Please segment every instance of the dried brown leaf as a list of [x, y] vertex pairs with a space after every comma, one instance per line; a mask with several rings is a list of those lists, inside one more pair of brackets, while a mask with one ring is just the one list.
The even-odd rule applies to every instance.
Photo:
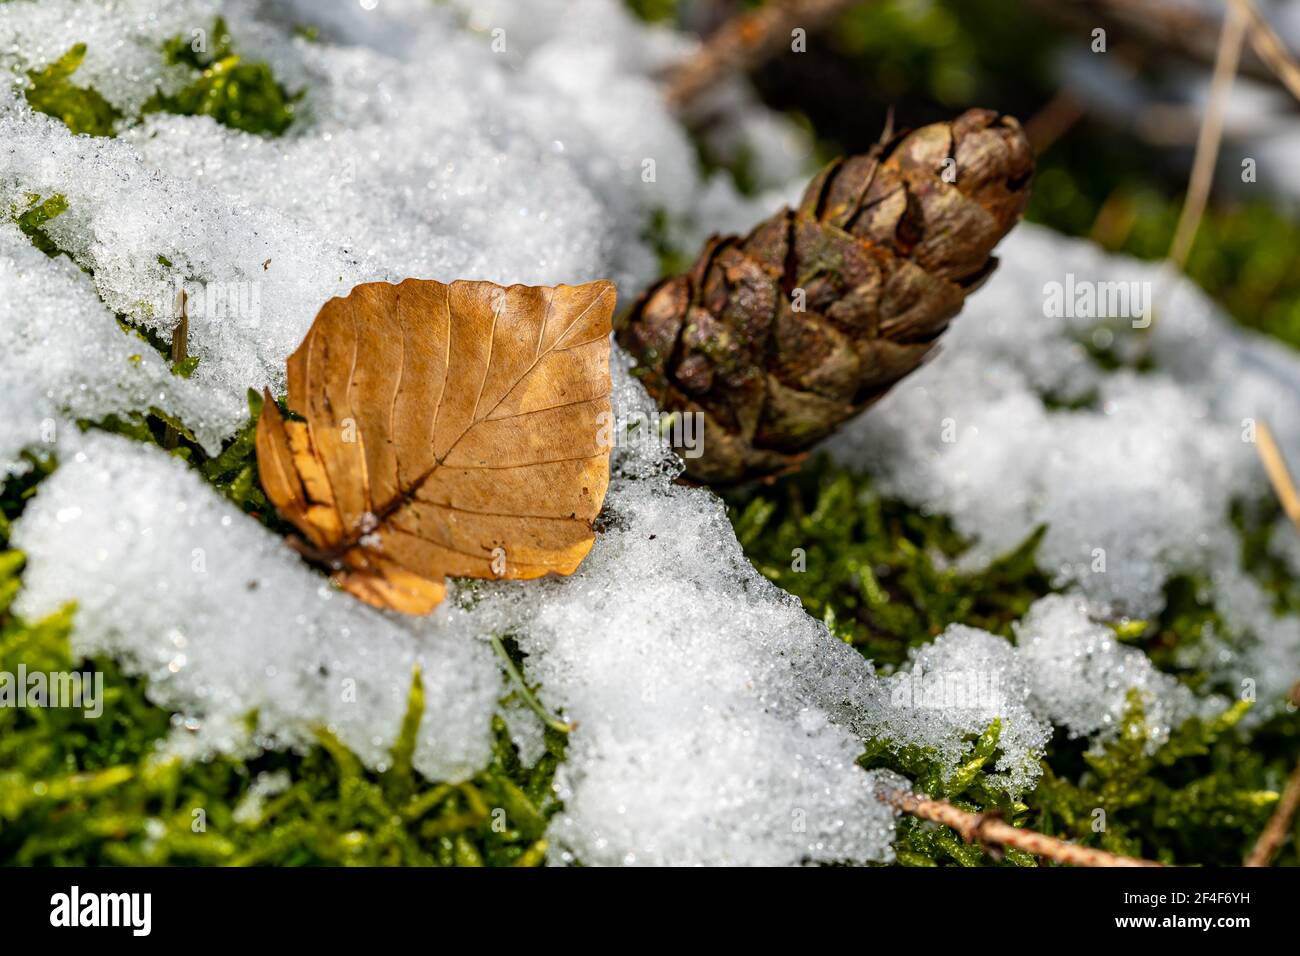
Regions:
[[257, 429], [257, 452], [263, 487], [281, 514], [304, 534], [303, 552], [331, 567], [340, 586], [371, 605], [417, 614], [430, 612], [445, 596], [444, 576], [523, 579], [573, 572], [593, 545], [592, 522], [601, 508], [609, 478], [608, 448], [599, 437], [610, 410], [609, 337], [616, 290], [605, 280], [578, 286], [534, 287], [408, 279], [398, 285], [371, 282], [325, 304], [300, 347], [287, 361], [288, 404], [303, 420], [284, 416], [268, 393]]

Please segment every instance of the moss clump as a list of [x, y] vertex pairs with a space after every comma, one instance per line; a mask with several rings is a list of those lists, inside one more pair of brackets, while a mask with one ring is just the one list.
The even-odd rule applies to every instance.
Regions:
[[[1087, 749], [1078, 741], [1054, 741], [1043, 762], [1043, 775], [1035, 789], [1016, 799], [989, 784], [987, 768], [997, 760], [998, 721], [973, 741], [968, 758], [954, 771], [946, 773], [928, 748], [892, 748], [887, 741], [871, 741], [859, 763], [868, 768], [887, 767], [913, 778], [917, 789], [973, 813], [996, 813], [1008, 823], [1114, 853], [1156, 859], [1169, 864], [1238, 865], [1275, 806], [1290, 763], [1279, 754], [1296, 747], [1295, 717], [1278, 717], [1257, 734], [1254, 747], [1232, 732], [1250, 705], [1241, 701], [1213, 720], [1190, 719], [1172, 731], [1167, 742], [1149, 753], [1150, 733], [1140, 696], [1134, 691], [1117, 737], [1104, 747]], [[910, 866], [1039, 865], [1034, 857], [1010, 848], [992, 854], [966, 844], [953, 830], [904, 816], [899, 822], [895, 847], [900, 864]], [[1275, 860], [1278, 865], [1296, 865], [1300, 860], [1293, 843]], [[1262, 754], [1257, 741], [1276, 741], [1279, 745]]]
[[758, 494], [730, 496], [730, 513], [740, 542], [756, 567], [773, 582], [800, 597], [808, 611], [878, 664], [891, 665], [904, 662], [909, 648], [930, 641], [952, 622], [961, 622], [1009, 637], [1011, 623], [1021, 617], [1035, 599], [1052, 590], [1033, 560], [1042, 531], [1031, 535], [1019, 548], [977, 575], [955, 571], [950, 562], [968, 546], [944, 517], [924, 515], [877, 494], [866, 480], [818, 460], [798, 474], [782, 480]]
[[[1034, 822], [1066, 838], [1121, 854], [1146, 856], [1170, 863], [1238, 865], [1275, 806], [1279, 794], [1272, 787], [1273, 772], [1264, 768], [1270, 759], [1254, 759], [1244, 737], [1232, 732], [1251, 705], [1241, 700], [1213, 719], [1191, 718], [1172, 731], [1167, 742], [1150, 752], [1150, 735], [1140, 694], [1130, 691], [1128, 708], [1114, 741], [1101, 750], [1065, 745], [1058, 747], [1045, 766], [1043, 779], [1028, 800]], [[1264, 740], [1289, 723], [1294, 736], [1294, 719], [1281, 718], [1263, 732]], [[1294, 847], [1288, 859], [1295, 862]]]
[[231, 38], [225, 20], [219, 16], [206, 36], [211, 42], [211, 49], [180, 36], [169, 38], [163, 45], [164, 60], [170, 64], [190, 67], [197, 74], [190, 83], [170, 95], [159, 91], [145, 105], [144, 112], [163, 111], [180, 115], [203, 115], [229, 127], [260, 135], [281, 136], [293, 122], [297, 105], [304, 93], [290, 94], [276, 79], [268, 64], [246, 61], [233, 52]]
[[[0, 485], [0, 547], [4, 546], [10, 538], [12, 521], [21, 513], [27, 502], [36, 492], [41, 481], [55, 470], [58, 461], [52, 456], [29, 450], [22, 453], [21, 460], [26, 467], [23, 471], [10, 477]], [[0, 589], [17, 590], [16, 578], [0, 578]], [[2, 603], [7, 608], [12, 597]]]
[[202, 463], [199, 468], [203, 477], [219, 491], [248, 513], [275, 514], [261, 489], [258, 477], [255, 442], [257, 421], [260, 416], [263, 400], [262, 395], [253, 389], [248, 389], [247, 396], [250, 416], [248, 421], [226, 445], [220, 454]]
[[[1300, 751], [1300, 715], [1288, 708], [1248, 735], [1236, 728], [1249, 705], [1238, 703], [1217, 720], [1190, 720], [1174, 730], [1166, 744], [1147, 754], [1150, 735], [1141, 700], [1134, 696], [1116, 739], [1100, 749], [1056, 736], [1043, 758], [1043, 775], [1036, 789], [1014, 798], [989, 782], [989, 771], [998, 758], [999, 723], [972, 740], [967, 760], [950, 773], [928, 748], [902, 747], [883, 739], [867, 741], [861, 765], [894, 769], [915, 781], [917, 788], [972, 812], [995, 812], [1012, 824], [1103, 849], [1184, 864], [1238, 865], [1262, 828]], [[764, 488], [730, 495], [730, 516], [748, 557], [765, 576], [800, 597], [808, 611], [885, 668], [905, 661], [908, 649], [929, 642], [950, 623], [964, 623], [1011, 637], [1010, 624], [1052, 587], [1033, 562], [1041, 531], [980, 573], [957, 572], [950, 564], [968, 545], [944, 518], [920, 514], [875, 492], [866, 478], [821, 460]], [[1186, 650], [1211, 633], [1226, 634], [1205, 582], [1183, 577], [1168, 582], [1162, 615], [1151, 621], [1125, 621], [1115, 626], [1119, 639], [1142, 648], [1158, 666], [1201, 693], [1215, 689], [1210, 674], [1188, 668]], [[895, 846], [901, 865], [1025, 865], [1037, 862], [1011, 849], [996, 856], [964, 843], [954, 831], [906, 817], [900, 819]], [[1278, 595], [1279, 607], [1291, 610], [1296, 588], [1267, 551], [1276, 508], [1237, 509], [1245, 565]], [[1300, 864], [1294, 841], [1277, 858], [1278, 865]]]
[[[411, 766], [424, 701], [419, 673], [414, 676], [408, 711], [385, 772], [371, 772], [336, 738], [321, 730], [318, 744], [300, 754], [270, 753], [245, 761], [223, 757], [188, 764], [159, 752], [158, 743], [177, 728], [170, 713], [148, 702], [142, 680], [125, 676], [110, 660], [73, 661], [68, 640], [74, 617], [71, 607], [34, 624], [21, 620], [8, 610], [19, 587], [20, 553], [0, 553], [0, 671], [100, 671], [104, 677], [104, 713], [94, 720], [78, 709], [0, 707], [0, 860], [16, 864], [536, 865], [544, 859], [546, 822], [557, 807], [550, 783], [564, 749], [564, 735], [548, 732], [546, 754], [534, 768], [522, 765], [501, 721], [496, 721], [492, 763], [464, 784], [425, 781]], [[269, 781], [279, 782], [268, 795], [260, 795]]]
[[44, 228], [46, 224], [67, 210], [68, 202], [65, 196], [57, 194], [44, 199], [35, 194], [28, 194], [28, 207], [12, 215], [13, 220], [34, 246], [53, 259], [64, 252], [47, 234]]
[[83, 42], [74, 45], [55, 61], [38, 70], [28, 71], [29, 84], [24, 96], [33, 109], [59, 119], [74, 133], [95, 136], [112, 136], [121, 114], [95, 89], [79, 86], [72, 82], [72, 76], [79, 68], [84, 60], [87, 48]]
[[[944, 799], [969, 812], [996, 812], [1012, 825], [1023, 825], [1028, 813], [1027, 805], [988, 783], [988, 768], [999, 755], [1000, 721], [995, 719], [984, 732], [971, 740], [970, 755], [954, 770], [946, 774], [930, 748], [907, 747], [894, 748], [885, 740], [871, 740], [859, 762], [865, 769], [888, 768], [904, 774], [913, 780], [916, 789], [934, 797]], [[910, 816], [899, 819], [895, 846], [898, 862], [906, 866], [934, 866], [952, 864], [968, 867], [1001, 863], [1017, 866], [1033, 866], [1038, 862], [1029, 854], [1010, 848], [1000, 857], [991, 857], [978, 847], [967, 844], [950, 828], [932, 826]]]
[[[264, 136], [282, 136], [295, 119], [297, 107], [306, 92], [289, 93], [266, 63], [245, 60], [233, 51], [231, 37], [224, 19], [218, 17], [201, 43], [178, 36], [165, 40], [161, 53], [164, 63], [190, 69], [194, 74], [190, 82], [172, 93], [157, 92], [143, 105], [141, 113], [164, 112], [187, 116], [204, 115], [228, 127]], [[32, 108], [61, 120], [71, 131], [96, 136], [113, 136], [124, 115], [93, 88], [76, 85], [71, 78], [85, 59], [87, 44], [78, 42], [52, 63], [27, 73], [29, 82], [24, 95]]]

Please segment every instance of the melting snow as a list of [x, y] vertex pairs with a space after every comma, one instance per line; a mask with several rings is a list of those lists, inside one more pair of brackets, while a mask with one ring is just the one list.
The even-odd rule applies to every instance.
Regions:
[[[30, 557], [19, 608], [33, 617], [77, 600], [76, 650], [113, 655], [149, 678], [152, 697], [178, 713], [175, 753], [305, 744], [315, 724], [329, 725], [372, 766], [382, 766], [400, 721], [413, 664], [422, 664], [428, 704], [416, 764], [433, 778], [463, 778], [487, 761], [490, 720], [505, 686], [485, 637], [513, 632], [547, 703], [578, 723], [557, 781], [566, 806], [550, 830], [557, 859], [599, 863], [783, 863], [891, 858], [892, 816], [874, 797], [875, 778], [854, 766], [865, 735], [931, 746], [953, 767], [993, 717], [1003, 718], [1001, 780], [1014, 790], [1032, 785], [1053, 723], [1076, 735], [1107, 736], [1131, 686], [1146, 696], [1158, 731], [1205, 706], [1091, 619], [1103, 614], [1152, 614], [1169, 574], [1207, 572], [1225, 617], [1257, 635], [1254, 645], [1222, 644], [1230, 674], [1253, 674], [1271, 692], [1294, 671], [1300, 624], [1271, 616], [1266, 598], [1238, 568], [1226, 510], [1232, 496], [1266, 494], [1238, 419], [1265, 415], [1290, 451], [1300, 451], [1300, 369], [1290, 352], [1235, 331], [1199, 296], [1174, 288], [1151, 342], [1160, 373], [1104, 375], [1078, 344], [1092, 324], [1043, 316], [1042, 283], [1079, 276], [1151, 278], [1151, 270], [1024, 226], [1003, 246], [1003, 268], [947, 336], [944, 353], [835, 443], [835, 453], [920, 507], [948, 512], [977, 542], [968, 562], [985, 562], [1047, 521], [1043, 566], [1081, 594], [1039, 601], [1019, 628], [1017, 645], [957, 624], [886, 678], [747, 564], [716, 497], [671, 483], [677, 468], [656, 449], [620, 449], [598, 544], [572, 579], [459, 588], [433, 616], [416, 622], [375, 611], [333, 590], [274, 536], [222, 500], [181, 463], [152, 448], [70, 427], [71, 420], [154, 406], [182, 417], [213, 450], [242, 422], [246, 388], [283, 385], [283, 364], [323, 301], [361, 281], [418, 276], [546, 283], [615, 277], [626, 301], [657, 269], [643, 233], [654, 212], [737, 226], [760, 215], [722, 181], [702, 181], [683, 130], [661, 105], [650, 74], [686, 41], [633, 23], [614, 0], [532, 4], [388, 2], [370, 12], [353, 5], [125, 1], [108, 9], [51, 0], [0, 4], [0, 113], [0, 209], [59, 193], [70, 202], [48, 231], [75, 259], [43, 257], [11, 226], [0, 227], [0, 367], [5, 383], [0, 459], [7, 470], [32, 443], [53, 443], [63, 461], [20, 519], [14, 540]], [[97, 87], [129, 117], [156, 87], [179, 82], [156, 56], [161, 39], [209, 25], [220, 9], [242, 53], [269, 61], [290, 90], [307, 89], [301, 118], [284, 138], [266, 141], [199, 119], [156, 115], [107, 141], [77, 137], [21, 100], [21, 71], [53, 60], [77, 40], [90, 45], [76, 82]], [[118, 331], [114, 312], [166, 334], [175, 320], [165, 306], [179, 280], [201, 291], [190, 319], [194, 377], [180, 380], [147, 345]], [[762, 167], [789, 175], [803, 152], [773, 117], [750, 110], [735, 128], [768, 148]], [[648, 406], [616, 356], [616, 405], [626, 417]], [[537, 754], [539, 729], [529, 711], [505, 712], [525, 754]], [[1096, 407], [1054, 411], [1042, 398], [1079, 399], [1096, 392]], [[319, 44], [292, 36], [300, 20], [321, 26]]]
[[[1253, 686], [1263, 703], [1276, 699], [1295, 680], [1300, 652], [1300, 619], [1273, 615], [1270, 597], [1240, 567], [1240, 542], [1230, 520], [1233, 502], [1263, 501], [1270, 493], [1252, 442], [1257, 421], [1266, 420], [1292, 461], [1300, 461], [1300, 359], [1287, 347], [1236, 327], [1190, 282], [1169, 279], [1160, 267], [1106, 254], [1093, 245], [1023, 224], [999, 247], [1000, 268], [945, 336], [939, 356], [829, 443], [837, 460], [873, 473], [884, 490], [925, 510], [946, 513], [976, 544], [962, 559], [977, 568], [1047, 525], [1037, 556], [1042, 570], [1086, 595], [1098, 615], [1150, 617], [1162, 610], [1164, 583], [1177, 574], [1197, 575], [1213, 585], [1213, 600], [1234, 633], [1209, 641], [1201, 662], [1220, 671], [1233, 694]], [[1061, 316], [1044, 305], [1055, 290], [1136, 282], [1157, 305], [1150, 332], [1134, 329], [1131, 317]], [[1146, 334], [1155, 370], [1105, 372], [1090, 356], [1087, 344], [1132, 357]]]

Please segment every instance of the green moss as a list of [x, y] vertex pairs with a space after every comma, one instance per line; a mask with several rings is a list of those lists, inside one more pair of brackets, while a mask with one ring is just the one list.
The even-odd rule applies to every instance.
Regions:
[[[1300, 244], [1300, 224], [1262, 199], [1217, 204], [1207, 210], [1186, 265], [1186, 274], [1221, 304], [1241, 324], [1265, 332], [1293, 345], [1300, 346], [1300, 277], [1288, 252]], [[1097, 181], [1103, 173], [1079, 163], [1067, 146], [1044, 157], [1037, 177], [1029, 217], [1065, 232], [1089, 236], [1110, 250], [1157, 262], [1167, 256], [1181, 208], [1181, 196], [1165, 194], [1152, 180], [1146, 164], [1113, 180]], [[1136, 160], [1128, 154], [1108, 168], [1125, 169]]]
[[652, 213], [642, 233], [642, 240], [653, 249], [658, 261], [661, 274], [667, 276], [682, 272], [689, 268], [692, 261], [688, 255], [677, 248], [670, 238], [672, 224], [668, 212], [662, 208], [656, 208]]
[[[105, 707], [99, 719], [86, 718], [80, 710], [52, 708], [0, 708], [0, 860], [16, 864], [425, 865], [535, 865], [543, 861], [546, 822], [558, 807], [550, 783], [566, 744], [562, 734], [547, 733], [547, 752], [535, 767], [523, 766], [502, 722], [495, 721], [492, 763], [472, 780], [457, 784], [425, 780], [411, 765], [424, 701], [419, 673], [414, 674], [408, 709], [386, 772], [369, 772], [347, 748], [322, 729], [318, 744], [299, 754], [267, 753], [245, 762], [223, 757], [186, 764], [158, 753], [157, 744], [174, 729], [171, 714], [148, 701], [142, 680], [126, 676], [109, 660], [74, 661], [67, 641], [75, 614], [71, 607], [39, 622], [27, 623], [9, 612], [22, 562], [18, 552], [0, 553], [0, 670], [97, 671], [104, 673]], [[263, 800], [259, 814], [238, 810], [264, 772], [284, 778], [284, 788]]]
[[33, 109], [59, 119], [74, 133], [96, 136], [112, 136], [121, 114], [95, 89], [79, 86], [72, 82], [72, 77], [81, 65], [86, 53], [86, 44], [78, 43], [53, 62], [40, 69], [27, 72], [29, 83], [25, 91], [26, 99]]
[[[52, 455], [33, 450], [26, 450], [20, 456], [25, 469], [21, 473], [11, 476], [0, 484], [0, 546], [7, 546], [10, 538], [12, 522], [20, 515], [27, 502], [36, 492], [41, 481], [54, 471], [57, 466], [57, 459]], [[14, 578], [0, 578], [5, 587], [15, 587]]]
[[261, 490], [258, 478], [255, 442], [256, 427], [263, 401], [261, 394], [250, 388], [247, 394], [250, 416], [249, 420], [226, 445], [220, 454], [203, 463], [198, 470], [206, 480], [247, 512], [265, 514], [274, 512]]
[[44, 199], [35, 194], [28, 194], [28, 206], [20, 212], [15, 211], [11, 216], [19, 228], [37, 248], [52, 258], [64, 253], [47, 234], [44, 228], [46, 224], [67, 210], [68, 202], [64, 195], [57, 194]]
[[[1021, 31], [1038, 24], [1033, 16], [994, 0], [970, 0], [921, 4], [897, 0], [852, 6], [839, 21], [832, 44], [843, 55], [850, 56], [884, 98], [894, 100], [922, 94], [952, 110], [991, 97], [1009, 72], [1019, 75], [1029, 70], [1045, 71], [1051, 48], [1049, 42], [1035, 43], [1029, 53], [1024, 44], [1010, 41], [1023, 38]], [[1007, 62], [1012, 56], [1018, 58], [1013, 71], [1007, 70]]]
[[627, 6], [632, 13], [647, 22], [662, 22], [672, 20], [678, 13], [679, 0], [625, 0]]
[[[1139, 699], [1133, 697], [1119, 737], [1099, 751], [1058, 734], [1044, 755], [1042, 780], [1034, 790], [1015, 798], [989, 783], [989, 769], [998, 758], [999, 722], [974, 739], [967, 760], [950, 773], [927, 748], [899, 747], [886, 738], [866, 742], [862, 766], [893, 769], [914, 780], [918, 788], [972, 812], [995, 812], [1011, 823], [1091, 846], [1186, 864], [1238, 864], [1265, 822], [1300, 748], [1300, 716], [1287, 709], [1247, 736], [1236, 728], [1248, 705], [1239, 703], [1218, 720], [1185, 722], [1154, 754], [1145, 752], [1151, 735]], [[943, 517], [922, 515], [873, 491], [869, 480], [820, 460], [765, 487], [730, 494], [730, 516], [748, 557], [765, 576], [800, 597], [807, 610], [885, 669], [905, 660], [909, 648], [928, 642], [952, 622], [969, 624], [1011, 637], [1010, 624], [1051, 587], [1033, 561], [1041, 529], [1013, 552], [978, 574], [955, 571], [951, 563], [968, 545]], [[1200, 692], [1217, 690], [1209, 674], [1188, 668], [1189, 650], [1209, 635], [1229, 634], [1212, 604], [1209, 583], [1182, 576], [1167, 583], [1164, 610], [1154, 621], [1118, 621], [1117, 637], [1145, 651], [1157, 665]], [[1012, 850], [996, 857], [964, 843], [953, 830], [902, 817], [895, 846], [901, 865], [1033, 865], [1036, 861]], [[1288, 574], [1267, 552], [1276, 508], [1238, 509], [1244, 559], [1287, 610], [1300, 603]], [[1293, 843], [1277, 862], [1300, 863]]]
[[[1274, 746], [1259, 747], [1260, 741], [1277, 742], [1294, 755], [1296, 720], [1285, 714], [1254, 733], [1257, 743], [1251, 746], [1234, 730], [1251, 705], [1241, 701], [1213, 720], [1190, 719], [1173, 731], [1167, 743], [1149, 754], [1150, 732], [1139, 695], [1133, 691], [1118, 737], [1100, 752], [1062, 745], [1050, 757], [1042, 781], [1027, 801], [1031, 811], [1029, 819], [1037, 827], [1078, 842], [1122, 854], [1143, 856], [1174, 864], [1239, 865], [1278, 800], [1277, 784], [1291, 762]], [[1294, 845], [1280, 862], [1297, 863]]]
[[[1028, 813], [1027, 805], [989, 783], [987, 768], [997, 760], [1001, 723], [995, 719], [983, 733], [971, 739], [971, 749], [967, 758], [952, 773], [946, 773], [930, 749], [914, 747], [895, 748], [885, 740], [870, 741], [859, 763], [867, 769], [886, 768], [902, 773], [912, 779], [917, 790], [974, 813], [996, 813], [1013, 825], [1022, 825]], [[956, 865], [966, 867], [1001, 864], [1016, 866], [1036, 866], [1035, 857], [1011, 848], [999, 856], [989, 855], [979, 848], [965, 843], [949, 828], [930, 825], [909, 816], [898, 820], [895, 850], [900, 864], [906, 866]]]
[[[281, 136], [291, 125], [305, 91], [288, 92], [265, 62], [247, 61], [234, 52], [226, 21], [218, 16], [201, 44], [178, 35], [165, 41], [160, 54], [167, 64], [187, 68], [193, 73], [192, 80], [173, 93], [156, 92], [142, 108], [142, 113], [162, 111], [180, 115], [205, 115], [229, 127], [264, 136]], [[98, 136], [114, 136], [119, 121], [125, 117], [95, 89], [76, 85], [71, 79], [86, 57], [86, 43], [77, 43], [58, 59], [40, 69], [29, 71], [25, 96], [32, 108], [61, 120], [74, 132]]]
[[[1119, 854], [1145, 857], [1172, 864], [1235, 865], [1241, 861], [1275, 806], [1295, 752], [1299, 729], [1295, 715], [1281, 715], [1256, 732], [1254, 746], [1233, 731], [1250, 706], [1242, 701], [1212, 720], [1192, 718], [1173, 730], [1165, 744], [1148, 753], [1152, 730], [1146, 722], [1141, 697], [1134, 691], [1117, 738], [1102, 748], [1085, 749], [1080, 741], [1054, 740], [1042, 764], [1043, 776], [1034, 790], [1016, 799], [989, 783], [988, 768], [997, 761], [998, 720], [971, 742], [969, 757], [955, 770], [948, 773], [928, 748], [896, 748], [884, 740], [870, 741], [860, 762], [866, 769], [889, 768], [914, 779], [917, 789], [973, 813], [994, 813], [1011, 824]], [[900, 864], [912, 866], [1038, 865], [1034, 858], [1013, 849], [991, 854], [963, 843], [955, 831], [904, 816], [899, 822], [895, 846]], [[1292, 843], [1276, 863], [1295, 866], [1300, 860]]]
[[144, 107], [144, 112], [161, 111], [182, 115], [203, 115], [229, 127], [260, 135], [279, 136], [292, 124], [303, 91], [291, 95], [278, 81], [267, 63], [245, 61], [233, 51], [231, 37], [224, 19], [218, 16], [207, 35], [211, 50], [181, 36], [170, 37], [163, 45], [163, 57], [168, 64], [187, 66], [197, 74], [191, 82], [174, 93], [157, 92]]
[[983, 572], [971, 575], [954, 569], [952, 562], [968, 545], [942, 516], [926, 516], [877, 494], [867, 481], [820, 460], [756, 494], [734, 493], [729, 498], [732, 519], [739, 539], [751, 561], [769, 579], [799, 597], [810, 614], [826, 622], [834, 632], [878, 664], [891, 665], [905, 661], [909, 648], [929, 641], [954, 621], [1010, 636], [1010, 624], [1021, 617], [1035, 599], [1051, 589], [1033, 559], [1041, 531]]
[[182, 378], [189, 378], [197, 368], [200, 362], [199, 356], [188, 356], [187, 358], [174, 362], [170, 366], [172, 373]]

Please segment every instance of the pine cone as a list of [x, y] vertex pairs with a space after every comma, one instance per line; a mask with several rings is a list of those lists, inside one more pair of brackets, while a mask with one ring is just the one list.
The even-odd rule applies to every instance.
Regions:
[[830, 163], [810, 184], [797, 210], [783, 209], [745, 236], [712, 237], [690, 271], [658, 282], [637, 301], [619, 327], [618, 340], [637, 360], [636, 373], [664, 410], [703, 413], [702, 456], [685, 458], [688, 475], [703, 482], [728, 483], [797, 468], [807, 449], [868, 406], [919, 365], [971, 292], [995, 267], [990, 251], [1023, 214], [1033, 167], [1032, 151], [1015, 118], [971, 109], [956, 119], [888, 138], [867, 153]]

